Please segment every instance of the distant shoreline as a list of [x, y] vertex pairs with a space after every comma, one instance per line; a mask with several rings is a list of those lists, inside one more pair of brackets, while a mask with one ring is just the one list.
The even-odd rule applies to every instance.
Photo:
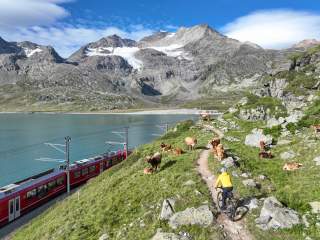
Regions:
[[[15, 114], [19, 113], [24, 114], [54, 114], [75, 115], [113, 115], [117, 114], [122, 115], [164, 115], [162, 114], [169, 115], [199, 115], [199, 113], [203, 111], [208, 111], [206, 110], [192, 109], [144, 109], [146, 110], [138, 109], [137, 110], [131, 109], [133, 110], [121, 111], [99, 112], [56, 112], [26, 111], [16, 112], [12, 111], [8, 112], [0, 112], [0, 114]], [[222, 114], [215, 110], [208, 110], [213, 115], [219, 115]]]

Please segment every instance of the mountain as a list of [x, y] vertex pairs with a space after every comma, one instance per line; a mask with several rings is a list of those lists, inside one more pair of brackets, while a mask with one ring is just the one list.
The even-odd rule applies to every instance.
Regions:
[[[120, 99], [125, 98], [130, 102], [129, 107], [138, 103], [151, 104], [162, 102], [167, 99], [166, 104], [181, 102], [190, 99], [195, 99], [210, 94], [215, 90], [232, 86], [246, 87], [255, 83], [265, 74], [273, 74], [279, 71], [290, 68], [290, 62], [287, 57], [287, 52], [271, 50], [266, 50], [252, 43], [234, 40], [223, 35], [206, 25], [199, 25], [189, 28], [180, 28], [176, 33], [160, 32], [144, 38], [137, 42], [129, 39], [124, 39], [116, 35], [109, 36], [88, 44], [82, 47], [67, 59], [62, 59], [52, 47], [43, 46], [28, 42], [17, 43], [0, 40], [0, 84], [15, 84], [24, 90], [32, 91], [31, 102], [36, 103], [41, 99], [45, 98], [47, 103], [59, 104], [61, 99], [69, 99], [68, 104], [83, 104], [72, 100], [81, 98], [81, 102], [90, 102], [86, 96], [94, 96], [92, 104], [97, 108], [121, 108], [127, 106], [120, 103]], [[40, 97], [39, 92], [43, 93]]]
[[298, 43], [293, 45], [292, 48], [302, 48], [304, 49], [312, 47], [320, 44], [320, 41], [319, 41], [315, 39], [306, 39]]

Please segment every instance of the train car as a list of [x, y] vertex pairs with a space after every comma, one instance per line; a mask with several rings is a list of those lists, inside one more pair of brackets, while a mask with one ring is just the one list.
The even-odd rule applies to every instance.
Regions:
[[[47, 171], [12, 184], [0, 188], [0, 227], [15, 220], [24, 214], [39, 206], [60, 194], [67, 191], [67, 177], [66, 166], [57, 170], [55, 169], [51, 169]], [[85, 183], [90, 179], [126, 159], [125, 151], [120, 151], [114, 152], [107, 153], [87, 159], [76, 161], [70, 165], [70, 187], [73, 188]], [[128, 151], [128, 155], [132, 152]]]
[[23, 180], [19, 182], [5, 186], [0, 189], [0, 226], [13, 221], [18, 218], [22, 215], [39, 206], [58, 195], [65, 191], [66, 191], [66, 175], [65, 171], [51, 169], [51, 170], [42, 173]]

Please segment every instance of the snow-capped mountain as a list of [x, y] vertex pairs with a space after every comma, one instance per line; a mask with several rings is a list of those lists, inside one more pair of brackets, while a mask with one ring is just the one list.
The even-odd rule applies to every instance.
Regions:
[[280, 51], [266, 50], [253, 43], [241, 42], [224, 36], [206, 25], [200, 25], [189, 28], [181, 28], [176, 32], [172, 33], [166, 32], [159, 32], [144, 38], [137, 42], [129, 39], [123, 39], [116, 35], [109, 36], [88, 44], [82, 47], [67, 59], [62, 59], [52, 47], [43, 46], [28, 42], [12, 43], [0, 39], [0, 84], [16, 83], [23, 88], [27, 88], [33, 91], [50, 91], [57, 94], [61, 91], [81, 91], [82, 96], [87, 94], [82, 91], [97, 91], [102, 94], [109, 95], [129, 96], [142, 101], [157, 101], [159, 96], [170, 96], [176, 99], [196, 98], [209, 93], [214, 89], [222, 86], [237, 85], [246, 85], [259, 80], [259, 76], [266, 73], [271, 73], [290, 67], [286, 54]]

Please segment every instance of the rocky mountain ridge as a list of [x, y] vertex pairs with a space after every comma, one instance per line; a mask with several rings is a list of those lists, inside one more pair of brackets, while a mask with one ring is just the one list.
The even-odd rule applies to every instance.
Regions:
[[[289, 70], [293, 62], [286, 57], [294, 50], [279, 51], [273, 50], [266, 50], [252, 43], [246, 42], [244, 43], [224, 36], [206, 25], [198, 25], [190, 28], [180, 28], [176, 33], [159, 32], [138, 41], [123, 39], [116, 35], [106, 37], [82, 47], [67, 59], [61, 58], [52, 47], [43, 46], [28, 42], [17, 43], [0, 40], [0, 87], [9, 84], [14, 84], [20, 87], [24, 93], [26, 89], [32, 92], [30, 101], [38, 104], [40, 99], [50, 99], [46, 102], [62, 103], [58, 99], [57, 95], [64, 95], [66, 99], [73, 99], [78, 96], [70, 96], [70, 92], [78, 92], [81, 97], [91, 93], [96, 95], [100, 99], [106, 96], [111, 96], [116, 98], [126, 96], [133, 105], [138, 102], [151, 103], [165, 102], [167, 104], [179, 102], [189, 99], [196, 99], [209, 94], [214, 90], [231, 85], [235, 85], [241, 88], [251, 86], [260, 81], [262, 76], [266, 74], [275, 74], [280, 71]], [[104, 101], [97, 101], [101, 104], [109, 104], [118, 109], [119, 105]], [[67, 104], [73, 104], [72, 100]]]

